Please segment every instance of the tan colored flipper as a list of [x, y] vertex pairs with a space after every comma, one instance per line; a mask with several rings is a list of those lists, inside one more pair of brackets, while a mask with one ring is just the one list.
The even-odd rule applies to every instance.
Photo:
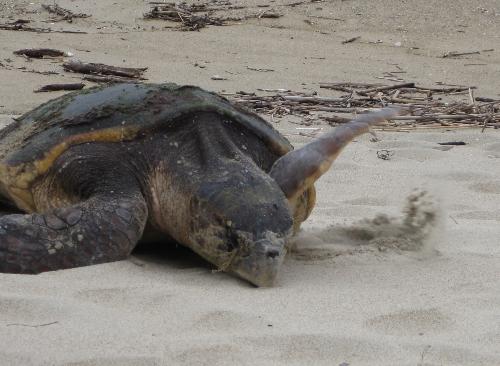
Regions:
[[299, 149], [293, 150], [277, 160], [271, 168], [270, 175], [278, 184], [282, 189], [292, 205], [296, 200], [303, 192], [311, 187], [317, 179], [327, 171], [340, 152], [353, 138], [367, 132], [371, 126], [401, 114], [403, 114], [404, 109], [390, 108], [385, 108], [376, 112], [361, 115], [346, 124], [337, 127], [331, 132], [326, 133]]

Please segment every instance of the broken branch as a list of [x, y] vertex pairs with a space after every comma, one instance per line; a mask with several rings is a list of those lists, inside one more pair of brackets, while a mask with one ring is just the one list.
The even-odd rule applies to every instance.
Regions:
[[85, 74], [111, 75], [128, 78], [137, 79], [141, 79], [144, 72], [148, 68], [137, 68], [119, 67], [107, 65], [99, 63], [85, 63], [77, 61], [69, 61], [63, 64], [63, 68], [68, 71]]
[[55, 49], [44, 48], [41, 48], [37, 49], [23, 49], [12, 52], [17, 55], [23, 55], [30, 58], [56, 57], [69, 56], [66, 52]]

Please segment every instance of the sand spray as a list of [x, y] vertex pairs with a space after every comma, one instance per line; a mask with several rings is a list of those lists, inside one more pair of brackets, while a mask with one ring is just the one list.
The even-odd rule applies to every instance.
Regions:
[[435, 254], [437, 245], [444, 229], [443, 210], [441, 202], [436, 195], [430, 194], [428, 189], [414, 189], [407, 197], [401, 215], [394, 217], [383, 214], [378, 214], [372, 218], [366, 218], [349, 225], [332, 225], [322, 229], [312, 229], [303, 231], [293, 240], [291, 252], [292, 257], [299, 260], [320, 260], [348, 254], [352, 255], [364, 253], [397, 253], [420, 257]]

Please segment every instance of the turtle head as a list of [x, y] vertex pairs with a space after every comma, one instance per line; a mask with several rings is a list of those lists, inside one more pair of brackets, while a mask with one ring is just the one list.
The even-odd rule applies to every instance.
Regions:
[[287, 251], [286, 244], [292, 234], [293, 218], [288, 202], [283, 192], [274, 180], [254, 165], [242, 168], [241, 164], [226, 163], [225, 168], [229, 173], [205, 178], [200, 184], [197, 193], [191, 199], [190, 215], [189, 246], [196, 252], [222, 270], [233, 273], [259, 287], [272, 286]]

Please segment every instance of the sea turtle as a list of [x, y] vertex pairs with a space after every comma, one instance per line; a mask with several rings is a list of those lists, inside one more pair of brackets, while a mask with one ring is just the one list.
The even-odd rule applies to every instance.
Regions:
[[369, 126], [396, 115], [396, 109], [386, 109], [359, 117], [294, 151], [288, 141], [267, 122], [255, 114], [233, 105], [223, 97], [196, 87], [171, 84], [117, 84], [112, 86], [98, 87], [68, 94], [50, 101], [25, 114], [0, 132], [0, 273], [35, 273], [120, 260], [128, 257], [138, 242], [149, 234], [163, 235], [188, 247], [222, 270], [234, 273], [257, 286], [271, 285], [283, 260], [289, 239], [311, 212], [315, 202], [314, 182], [328, 169], [339, 152], [352, 138], [367, 131]]

